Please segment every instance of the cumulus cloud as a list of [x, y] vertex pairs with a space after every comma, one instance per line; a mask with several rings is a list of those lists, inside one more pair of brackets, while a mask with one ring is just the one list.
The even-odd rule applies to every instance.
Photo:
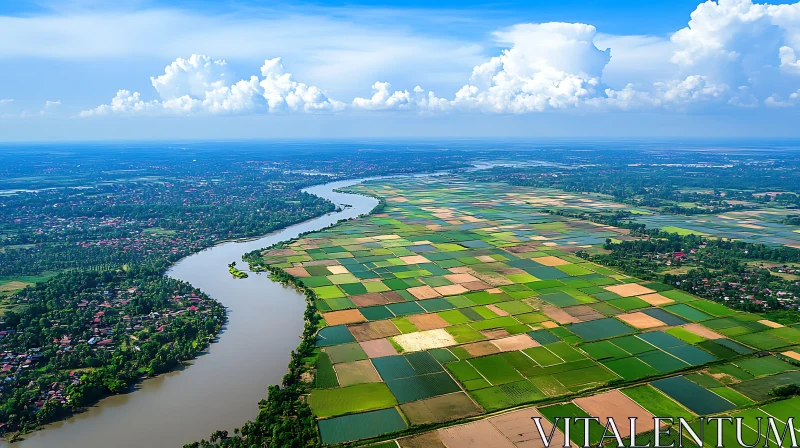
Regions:
[[[407, 90], [390, 92], [390, 84], [386, 82], [375, 82], [372, 87], [374, 93], [371, 98], [362, 98], [358, 97], [353, 100], [352, 106], [357, 109], [372, 110], [401, 110], [410, 108], [412, 101], [411, 96]], [[421, 93], [422, 89], [418, 86], [413, 90], [417, 93]]]
[[594, 45], [593, 40], [597, 30], [591, 25], [572, 23], [545, 23], [517, 25], [494, 34], [498, 40], [511, 46], [501, 54], [474, 68], [469, 83], [458, 91], [454, 100], [455, 106], [505, 113], [520, 113], [579, 106], [581, 102], [602, 94], [601, 79], [603, 69], [610, 59], [610, 50], [602, 51]]
[[143, 100], [140, 93], [120, 89], [111, 102], [80, 113], [81, 117], [99, 116], [114, 114], [156, 114], [179, 115], [206, 114], [236, 114], [260, 112], [309, 112], [342, 110], [344, 104], [327, 97], [319, 88], [295, 81], [283, 66], [280, 58], [266, 60], [260, 71], [261, 77], [254, 75], [229, 85], [232, 76], [224, 60], [216, 60], [204, 55], [193, 55], [187, 59], [179, 58], [166, 67], [163, 75], [151, 78], [151, 82], [160, 98], [148, 101]]
[[[271, 112], [335, 112], [347, 109], [361, 111], [471, 112], [520, 114], [569, 109], [594, 111], [659, 109], [685, 111], [725, 107], [796, 106], [800, 69], [796, 48], [800, 50], [800, 2], [786, 5], [757, 4], [749, 0], [708, 0], [693, 11], [686, 26], [667, 36], [603, 36], [590, 24], [561, 22], [518, 24], [493, 33], [495, 43], [506, 48], [498, 54], [484, 56], [445, 98], [418, 86], [399, 89], [384, 81], [373, 82], [371, 96], [357, 97], [347, 104], [330, 99], [320, 88], [294, 80], [278, 58], [265, 61], [260, 74], [237, 81], [224, 61], [200, 55], [177, 59], [165, 68], [164, 74], [150, 79], [158, 98], [147, 101], [139, 93], [120, 90], [110, 103], [82, 112], [82, 116], [141, 113], [183, 115], [198, 114], [237, 114]], [[347, 67], [363, 76], [357, 61], [371, 58], [363, 54]]]

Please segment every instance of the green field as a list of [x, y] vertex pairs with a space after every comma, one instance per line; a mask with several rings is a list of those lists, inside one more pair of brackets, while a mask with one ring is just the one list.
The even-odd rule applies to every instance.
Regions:
[[[480, 186], [434, 178], [411, 181], [400, 179], [370, 182], [350, 189], [387, 199], [387, 206], [380, 213], [305, 236], [278, 252], [264, 251], [261, 260], [267, 265], [295, 268], [299, 280], [318, 294], [318, 308], [326, 322], [349, 322], [322, 328], [316, 344], [323, 351], [315, 361], [316, 378], [309, 402], [325, 439], [333, 440], [330, 416], [371, 416], [374, 409], [392, 408], [409, 422], [440, 421], [443, 417], [430, 414], [427, 402], [461, 394], [488, 412], [555, 399], [571, 394], [588, 394], [612, 384], [641, 406], [656, 415], [694, 417], [696, 413], [732, 412], [761, 400], [773, 386], [793, 379], [800, 369], [778, 358], [754, 358], [756, 351], [789, 347], [800, 344], [800, 329], [774, 328], [758, 323], [760, 316], [735, 311], [657, 282], [645, 282], [590, 263], [574, 255], [576, 245], [595, 248], [625, 232], [539, 211], [533, 204], [554, 199], [539, 191], [493, 184]], [[550, 417], [578, 412], [572, 403], [543, 407]], [[655, 292], [671, 300], [654, 306], [642, 298]], [[707, 373], [701, 373], [706, 365], [727, 358], [736, 364], [717, 364]], [[625, 385], [657, 377], [664, 378], [630, 388]], [[706, 330], [717, 332], [726, 338], [708, 340]], [[648, 326], [645, 315], [657, 320], [657, 327]], [[334, 367], [345, 373], [336, 382]], [[343, 433], [336, 440], [357, 440]], [[636, 312], [623, 323], [619, 316]]]
[[323, 418], [363, 411], [386, 408], [396, 405], [397, 401], [385, 383], [370, 383], [335, 389], [317, 389], [311, 392], [310, 403], [312, 410], [316, 416]]

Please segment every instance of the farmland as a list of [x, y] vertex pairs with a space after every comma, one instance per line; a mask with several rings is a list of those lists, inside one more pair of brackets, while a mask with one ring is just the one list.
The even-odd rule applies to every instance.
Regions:
[[[398, 440], [401, 446], [461, 446], [465, 437], [500, 446], [522, 446], [539, 436], [513, 430], [533, 413], [554, 422], [554, 417], [588, 415], [613, 409], [628, 409], [638, 414], [693, 418], [735, 412], [769, 399], [768, 391], [778, 385], [796, 382], [800, 372], [795, 362], [800, 356], [800, 330], [709, 302], [661, 283], [641, 280], [580, 259], [574, 253], [603, 244], [607, 239], [630, 240], [628, 229], [543, 212], [540, 204], [559, 200], [558, 193], [499, 183], [472, 183], [459, 176], [373, 180], [350, 190], [386, 199], [386, 205], [377, 213], [324, 230], [247, 258], [251, 265], [283, 273], [312, 293], [314, 307], [322, 319], [312, 358], [310, 408], [316, 418], [323, 444], [389, 437], [392, 432], [435, 425], [461, 424]], [[371, 425], [376, 412], [384, 412], [391, 425]], [[489, 418], [465, 423], [461, 420], [479, 414], [492, 414]], [[368, 400], [349, 398], [375, 388]], [[654, 428], [641, 427], [643, 437]], [[513, 407], [514, 413], [497, 414]]]

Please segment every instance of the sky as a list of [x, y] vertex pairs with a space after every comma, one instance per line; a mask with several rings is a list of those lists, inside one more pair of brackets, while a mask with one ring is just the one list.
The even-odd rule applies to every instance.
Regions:
[[163, 139], [498, 137], [642, 138], [687, 137], [800, 137], [800, 2], [754, 3], [748, 0], [688, 1], [543, 0], [530, 2], [343, 0], [303, 3], [254, 0], [116, 0], [0, 1], [0, 141], [122, 140]]

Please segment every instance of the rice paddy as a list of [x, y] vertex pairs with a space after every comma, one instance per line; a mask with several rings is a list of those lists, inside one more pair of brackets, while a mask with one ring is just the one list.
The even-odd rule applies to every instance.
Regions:
[[[539, 436], [518, 428], [534, 412], [549, 419], [625, 409], [640, 415], [696, 416], [727, 412], [765, 400], [773, 386], [799, 380], [800, 373], [789, 357], [753, 357], [756, 351], [768, 350], [789, 353], [800, 343], [800, 332], [795, 328], [775, 328], [747, 315], [661, 284], [644, 282], [586, 262], [574, 255], [577, 250], [601, 244], [608, 238], [628, 239], [626, 230], [545, 213], [542, 207], [565, 202], [569, 193], [460, 182], [457, 177], [375, 180], [351, 189], [386, 199], [387, 205], [381, 212], [305, 236], [281, 249], [262, 253], [264, 263], [290, 273], [316, 293], [315, 302], [326, 326], [317, 333], [318, 352], [309, 403], [318, 421], [323, 444], [335, 444], [383, 435], [418, 425], [444, 422], [527, 404], [535, 407], [429, 433], [418, 440], [450, 446], [471, 433], [490, 446], [522, 446]], [[621, 388], [591, 397], [591, 391], [612, 384]], [[589, 396], [552, 405], [570, 393]], [[412, 438], [404, 439], [399, 446], [437, 446], [420, 444]], [[624, 387], [635, 380], [641, 385]]]

